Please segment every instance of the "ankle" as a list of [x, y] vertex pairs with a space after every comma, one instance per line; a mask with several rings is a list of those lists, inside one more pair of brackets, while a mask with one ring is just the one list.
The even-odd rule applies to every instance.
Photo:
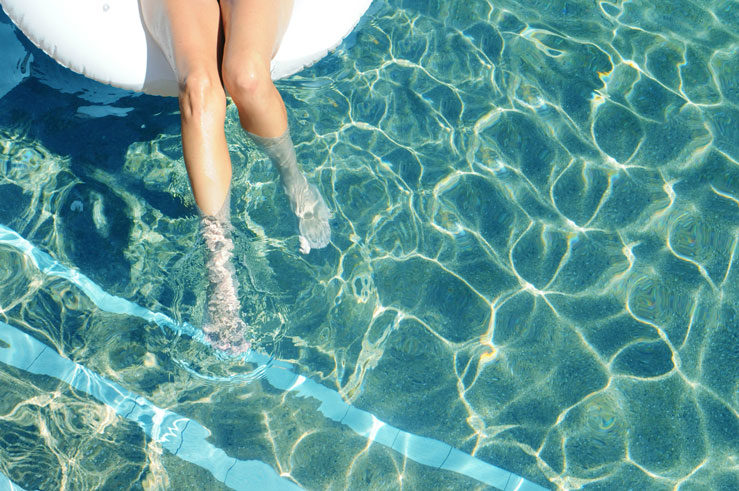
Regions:
[[289, 195], [297, 193], [308, 187], [308, 182], [306, 178], [299, 170], [295, 169], [295, 172], [289, 174], [281, 176], [281, 180], [283, 188]]

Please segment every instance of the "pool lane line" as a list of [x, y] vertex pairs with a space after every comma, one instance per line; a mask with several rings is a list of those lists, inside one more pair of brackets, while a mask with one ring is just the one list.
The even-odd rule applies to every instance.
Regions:
[[145, 398], [58, 354], [56, 350], [39, 341], [32, 336], [0, 320], [0, 340], [8, 344], [9, 348], [0, 348], [0, 362], [37, 375], [45, 375], [61, 381], [112, 408], [118, 415], [138, 424], [146, 434], [175, 456], [207, 470], [217, 479], [233, 489], [249, 491], [280, 490], [299, 490], [299, 486], [280, 476], [269, 464], [256, 460], [240, 460], [230, 456], [206, 440], [212, 433], [196, 421], [155, 405]]
[[25, 489], [15, 483], [6, 476], [0, 471], [0, 491], [26, 491]]
[[[339, 393], [293, 371], [290, 363], [272, 359], [266, 355], [250, 351], [243, 357], [248, 362], [260, 364], [264, 379], [275, 388], [294, 393], [299, 397], [315, 399], [320, 402], [319, 410], [326, 418], [347, 426], [359, 435], [394, 450], [412, 460], [425, 465], [462, 474], [503, 491], [541, 491], [545, 488], [510, 472], [478, 459], [443, 442], [403, 431], [380, 420], [370, 413], [359, 409], [346, 403]], [[151, 311], [120, 297], [111, 295], [84, 275], [63, 265], [9, 228], [0, 224], [0, 244], [10, 245], [23, 252], [39, 270], [46, 274], [62, 277], [75, 284], [103, 311], [135, 316], [171, 329], [176, 333], [185, 334], [202, 343], [208, 344], [202, 332], [187, 323], [179, 324], [164, 314]], [[204, 427], [193, 421], [197, 425], [207, 431]]]

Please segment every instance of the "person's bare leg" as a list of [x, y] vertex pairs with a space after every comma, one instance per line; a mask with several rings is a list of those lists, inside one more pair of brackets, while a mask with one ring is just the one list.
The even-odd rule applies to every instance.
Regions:
[[292, 0], [221, 0], [221, 6], [225, 43], [222, 67], [225, 85], [238, 108], [241, 125], [246, 131], [264, 137], [279, 137], [287, 130], [287, 115], [283, 100], [272, 82], [270, 74], [270, 61], [275, 53], [289, 21], [292, 10]]
[[169, 31], [168, 38], [156, 40], [169, 59], [177, 76], [180, 87], [179, 98], [181, 116], [183, 153], [188, 174], [196, 203], [204, 214], [214, 216], [221, 210], [228, 192], [231, 178], [231, 164], [226, 143], [224, 126], [226, 106], [226, 100], [219, 68], [223, 44], [219, 4], [214, 0], [140, 0], [147, 25], [159, 23], [158, 29], [150, 28], [151, 33]]
[[278, 48], [292, 12], [292, 0], [221, 0], [221, 7], [225, 38], [225, 44], [222, 68], [224, 84], [238, 109], [241, 125], [251, 137], [268, 155], [278, 171], [294, 212], [298, 216], [301, 239], [301, 251], [307, 253], [312, 248], [326, 247], [330, 239], [329, 219], [331, 214], [317, 188], [308, 183], [298, 167], [293, 144], [289, 134], [286, 111], [283, 100], [272, 82], [270, 74], [270, 61]]
[[237, 283], [232, 265], [233, 245], [230, 235], [230, 194], [231, 166], [224, 131], [226, 100], [219, 71], [223, 43], [219, 7], [215, 0], [141, 0], [142, 10], [149, 31], [163, 37], [156, 40], [171, 63], [180, 84], [179, 100], [181, 116], [183, 153], [194, 196], [201, 215], [200, 229], [207, 249], [206, 265], [209, 283], [206, 318], [202, 326], [206, 337], [215, 348], [238, 353], [248, 350], [250, 344], [243, 338], [247, 326], [242, 319]]

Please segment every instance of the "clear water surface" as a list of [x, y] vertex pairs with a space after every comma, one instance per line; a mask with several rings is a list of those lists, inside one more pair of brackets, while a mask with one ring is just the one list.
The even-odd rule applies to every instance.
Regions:
[[[550, 489], [739, 490], [739, 1], [377, 0], [371, 16], [339, 51], [279, 86], [285, 98], [300, 161], [334, 210], [333, 242], [326, 250], [299, 255], [295, 221], [270, 166], [239, 130], [235, 108], [229, 106], [227, 128], [234, 163], [233, 213], [244, 315], [261, 352], [293, 365], [293, 370], [393, 428], [438, 441]], [[0, 223], [71, 272], [79, 272], [104, 292], [180, 323], [199, 324], [204, 304], [203, 254], [181, 154], [176, 101], [114, 90], [64, 70], [35, 48], [1, 16]], [[489, 489], [491, 484], [409, 459], [324, 416], [318, 401], [253, 378], [256, 364], [220, 355], [186, 333], [99, 305], [73, 277], [44, 272], [21, 241], [0, 241], [0, 322], [48, 346], [45, 356], [72, 362], [152, 404], [208, 428], [207, 444], [234, 459], [260, 462], [286, 481], [307, 489]], [[214, 473], [177, 456], [142, 427], [90, 393], [103, 391], [98, 380], [88, 392], [53, 376], [4, 364], [0, 365], [0, 472], [25, 489], [225, 489]], [[24, 348], [0, 335], [0, 351], [22, 357]]]

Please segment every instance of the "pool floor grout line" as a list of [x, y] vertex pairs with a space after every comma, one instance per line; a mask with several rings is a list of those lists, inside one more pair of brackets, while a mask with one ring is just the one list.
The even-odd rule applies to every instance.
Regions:
[[47, 347], [43, 347], [45, 348], [40, 352], [38, 354], [24, 370], [26, 371], [30, 371], [30, 369], [33, 365], [38, 359], [48, 348]]
[[452, 452], [454, 448], [450, 446], [449, 452], [447, 454], [442, 462], [437, 469], [441, 469], [448, 459]]
[[188, 420], [185, 425], [180, 436], [180, 443], [177, 449], [173, 454], [177, 456], [181, 449], [184, 442], [184, 434], [188, 427], [190, 423], [190, 420]]
[[226, 472], [226, 473], [223, 480], [224, 484], [228, 480], [228, 476], [231, 470], [233, 469], [237, 462], [237, 459], [234, 458], [234, 462], [231, 465]]

